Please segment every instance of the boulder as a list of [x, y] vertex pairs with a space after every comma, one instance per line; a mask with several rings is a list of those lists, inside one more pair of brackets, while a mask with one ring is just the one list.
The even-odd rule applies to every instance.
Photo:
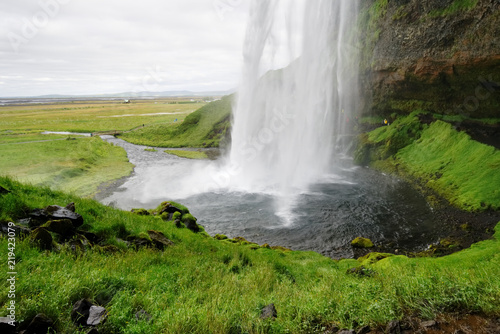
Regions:
[[272, 303], [266, 306], [261, 310], [261, 314], [260, 319], [273, 319], [277, 318], [277, 311], [274, 304]]
[[37, 246], [39, 249], [44, 250], [51, 250], [53, 245], [53, 239], [51, 235], [45, 228], [41, 227], [39, 227], [32, 231], [29, 237], [31, 243]]
[[64, 238], [68, 238], [74, 235], [75, 233], [75, 228], [71, 220], [67, 219], [63, 219], [59, 220], [50, 220], [45, 224], [42, 226], [46, 229], [51, 232], [52, 232], [56, 233], [60, 235]]
[[[16, 327], [17, 323], [13, 322], [12, 321], [9, 317], [0, 317], [0, 333], [5, 334], [15, 334], [16, 332]], [[14, 323], [14, 325], [11, 325], [11, 323]]]
[[25, 331], [24, 330], [24, 334], [35, 334], [44, 333], [42, 334], [51, 333], [55, 333], [53, 320], [49, 318], [44, 314], [40, 313], [35, 316], [29, 324]]
[[83, 225], [83, 217], [67, 208], [56, 205], [50, 205], [43, 209], [35, 209], [29, 214], [31, 219], [30, 226], [38, 226], [43, 224], [50, 220], [56, 220], [69, 219], [72, 223], [74, 227], [78, 227]]
[[104, 307], [92, 305], [89, 310], [89, 315], [86, 324], [89, 326], [96, 326], [103, 322], [106, 318], [107, 316], [107, 312], [105, 308]]
[[369, 239], [361, 237], [356, 237], [351, 243], [352, 246], [358, 248], [370, 248], [374, 247], [374, 246], [373, 242]]
[[196, 233], [200, 231], [200, 228], [196, 222], [197, 220], [195, 217], [188, 213], [183, 215], [181, 220], [185, 225], [187, 228]]
[[161, 232], [152, 230], [148, 230], [148, 234], [156, 248], [162, 250], [167, 247], [175, 245], [172, 241], [165, 237], [165, 235]]
[[89, 313], [90, 309], [93, 305], [88, 299], [81, 299], [75, 303], [71, 312], [71, 317], [72, 321], [76, 324], [82, 325], [86, 325], [89, 317]]

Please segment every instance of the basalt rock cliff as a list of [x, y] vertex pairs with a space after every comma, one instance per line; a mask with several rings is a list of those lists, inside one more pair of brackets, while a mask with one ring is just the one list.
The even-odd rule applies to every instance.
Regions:
[[363, 113], [388, 116], [394, 113], [402, 114], [421, 109], [441, 114], [456, 115], [479, 118], [500, 116], [500, 0], [372, 0], [363, 3], [359, 20], [361, 32], [361, 84], [364, 97]]

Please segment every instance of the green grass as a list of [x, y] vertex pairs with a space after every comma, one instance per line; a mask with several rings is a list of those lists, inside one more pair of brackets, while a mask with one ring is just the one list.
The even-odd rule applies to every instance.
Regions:
[[465, 11], [470, 10], [476, 7], [478, 0], [454, 0], [449, 6], [441, 10], [436, 10], [429, 13], [429, 16], [434, 17], [439, 17], [451, 15], [456, 13], [460, 11]]
[[175, 155], [179, 157], [190, 159], [208, 159], [208, 157], [205, 152], [200, 151], [196, 151], [176, 150], [166, 150], [163, 152], [170, 154]]
[[112, 103], [99, 103], [77, 104], [72, 103], [49, 105], [9, 106], [0, 108], [0, 131], [4, 130], [27, 131], [25, 130], [50, 131], [91, 132], [116, 130], [120, 131], [129, 130], [147, 124], [171, 124], [182, 121], [187, 115], [205, 104], [204, 103], [174, 104], [164, 100], [152, 101], [147, 100], [124, 104], [120, 102]]
[[[235, 244], [206, 237], [151, 216], [141, 216], [104, 206], [94, 201], [47, 189], [19, 184], [7, 178], [0, 178], [0, 185], [11, 190], [9, 194], [0, 196], [0, 223], [24, 217], [29, 210], [51, 204], [65, 205], [75, 201], [77, 212], [84, 216], [84, 228], [120, 245], [124, 251], [111, 254], [103, 252], [97, 246], [83, 253], [76, 253], [65, 247], [56, 252], [43, 252], [18, 239], [15, 251], [17, 260], [16, 303], [18, 320], [26, 321], [41, 311], [56, 321], [59, 333], [84, 333], [87, 329], [79, 329], [71, 324], [70, 313], [73, 303], [82, 298], [88, 298], [109, 310], [109, 317], [99, 333], [321, 333], [329, 326], [335, 324], [343, 328], [383, 324], [411, 313], [432, 320], [440, 312], [483, 312], [492, 316], [500, 315], [500, 224], [496, 230], [495, 239], [481, 242], [468, 249], [443, 258], [407, 258], [403, 256], [393, 256], [368, 266], [375, 274], [370, 277], [361, 277], [345, 272], [361, 263], [355, 260], [334, 261], [313, 252], [288, 252]], [[177, 244], [163, 251], [126, 249], [116, 238], [139, 234], [151, 229], [160, 231]], [[279, 317], [273, 321], [259, 319], [261, 308], [270, 303], [275, 303]], [[137, 321], [134, 316], [142, 308], [154, 318], [151, 322]], [[9, 300], [5, 288], [0, 293], [0, 306], [4, 309]], [[7, 252], [7, 239], [1, 238], [0, 248]], [[0, 273], [0, 279], [5, 281], [7, 275], [5, 270]]]
[[0, 145], [5, 144], [12, 144], [25, 142], [36, 141], [41, 141], [59, 139], [64, 139], [68, 137], [67, 135], [54, 135], [56, 134], [46, 135], [42, 134], [38, 131], [34, 132], [29, 131], [23, 132], [16, 132], [12, 131], [8, 132], [4, 131], [0, 133]]
[[446, 199], [453, 205], [461, 209], [469, 211], [481, 211], [491, 209], [500, 210], [500, 152], [492, 146], [482, 144], [473, 140], [465, 133], [454, 130], [451, 125], [439, 120], [427, 125], [419, 123], [418, 115], [423, 111], [416, 111], [405, 117], [399, 117], [391, 126], [380, 127], [361, 137], [360, 144], [355, 154], [357, 163], [367, 163], [377, 168], [389, 171], [396, 171], [405, 177], [422, 182], [424, 186], [433, 190]]
[[[103, 141], [97, 137], [78, 137], [71, 140], [61, 140], [46, 142], [38, 142], [2, 145], [0, 151], [0, 168], [1, 174], [10, 176], [25, 182], [29, 182], [35, 185], [44, 185], [49, 186], [53, 189], [72, 191], [83, 196], [92, 196], [101, 184], [129, 175], [133, 167], [128, 161], [124, 150]], [[17, 140], [22, 142], [31, 140], [39, 136], [28, 135], [26, 136], [18, 136]], [[46, 140], [52, 137], [47, 135]]]
[[141, 145], [165, 147], [218, 147], [220, 143], [228, 133], [230, 125], [230, 121], [232, 96], [225, 96], [221, 100], [212, 102], [204, 106], [187, 116], [182, 123], [173, 125], [165, 124], [136, 129], [134, 131], [122, 134], [120, 138], [135, 144]]

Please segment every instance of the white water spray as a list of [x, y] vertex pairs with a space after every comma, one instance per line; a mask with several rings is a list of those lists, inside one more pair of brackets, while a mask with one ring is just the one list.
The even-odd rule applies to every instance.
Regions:
[[[252, 192], [270, 192], [277, 195], [277, 212], [286, 218], [298, 194], [307, 190], [308, 186], [325, 176], [331, 169], [340, 138], [346, 135], [355, 115], [357, 106], [357, 62], [354, 33], [357, 12], [358, 0], [315, 0], [302, 3], [304, 15], [300, 23], [293, 15], [299, 2], [286, 2], [290, 6], [283, 11], [283, 4], [272, 0], [267, 1], [257, 0], [252, 4], [244, 51], [245, 67], [236, 105], [233, 109], [234, 116], [230, 162], [231, 169], [236, 171], [231, 177], [231, 185], [240, 190]], [[283, 30], [288, 40], [285, 45], [291, 65], [281, 70], [267, 72], [283, 54], [276, 38]], [[287, 13], [285, 27], [277, 25], [284, 13]], [[297, 42], [301, 45], [299, 54], [295, 54]]]

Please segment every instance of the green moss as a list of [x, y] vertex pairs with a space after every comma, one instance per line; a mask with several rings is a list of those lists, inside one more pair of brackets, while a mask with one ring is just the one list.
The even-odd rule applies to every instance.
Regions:
[[157, 152], [157, 150], [153, 148], [147, 148], [145, 149], [144, 150], [144, 151], [151, 152]]
[[358, 237], [353, 240], [352, 240], [351, 244], [353, 247], [362, 248], [370, 248], [374, 247], [374, 246], [373, 242], [369, 239], [361, 237]]
[[213, 237], [217, 240], [225, 240], [229, 238], [225, 235], [221, 234], [217, 234]]
[[177, 150], [166, 150], [163, 152], [170, 154], [175, 155], [182, 158], [193, 159], [200, 159], [200, 160], [204, 159], [208, 159], [208, 157], [205, 152], [201, 151], [197, 151]]
[[431, 17], [440, 17], [445, 16], [452, 15], [460, 11], [467, 11], [475, 8], [478, 2], [478, 0], [454, 0], [449, 6], [443, 9], [430, 12], [429, 15]]
[[358, 260], [361, 264], [361, 265], [365, 266], [376, 263], [377, 262], [381, 260], [389, 257], [394, 256], [394, 254], [386, 253], [371, 252], [366, 255], [362, 257], [358, 258]]

